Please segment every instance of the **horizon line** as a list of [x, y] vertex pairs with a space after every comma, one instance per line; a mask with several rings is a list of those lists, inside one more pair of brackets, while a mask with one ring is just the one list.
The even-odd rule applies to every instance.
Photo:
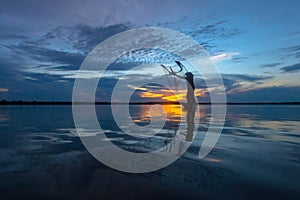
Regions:
[[[3, 100], [1, 102], [0, 100], [0, 105], [70, 105], [74, 104], [81, 105], [90, 104], [101, 105], [105, 105], [118, 104], [122, 105], [126, 104], [133, 105], [140, 105], [144, 104], [149, 105], [153, 104], [170, 105], [175, 105], [186, 104], [186, 102], [135, 102], [82, 102], [62, 101], [29, 101], [15, 100], [11, 101]], [[266, 104], [274, 105], [279, 104], [291, 104], [295, 105], [300, 104], [300, 101], [291, 101], [285, 102], [286, 101], [282, 102], [219, 102], [215, 103], [209, 102], [199, 102], [196, 104], [201, 105], [214, 105], [212, 104], [219, 105], [245, 105]]]

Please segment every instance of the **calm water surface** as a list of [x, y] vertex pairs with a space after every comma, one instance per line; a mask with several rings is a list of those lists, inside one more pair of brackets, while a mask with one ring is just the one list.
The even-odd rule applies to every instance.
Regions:
[[[191, 124], [187, 123], [187, 111], [178, 105], [166, 105], [150, 110], [150, 105], [130, 105], [131, 118], [137, 125], [144, 126], [149, 124], [150, 116], [155, 117], [151, 120], [158, 120], [167, 115], [167, 120], [162, 130], [152, 138], [140, 139], [124, 134], [114, 122], [109, 105], [96, 105], [97, 115], [104, 133], [88, 129], [84, 130], [87, 137], [105, 133], [109, 140], [120, 147], [129, 151], [148, 152], [161, 147], [175, 136], [181, 138], [165, 152], [179, 153], [184, 150], [186, 145], [194, 139], [191, 145], [183, 156], [166, 168], [154, 172], [143, 174], [131, 174], [115, 171], [97, 161], [86, 150], [76, 132], [72, 116], [72, 106], [40, 106], [0, 106], [0, 199], [22, 199], [26, 198], [37, 199], [130, 199], [134, 198], [153, 199], [161, 198], [184, 199], [300, 199], [300, 106], [286, 105], [232, 105], [228, 107], [225, 125], [217, 144], [207, 157], [199, 160], [198, 153], [210, 120], [210, 106], [200, 106], [194, 115], [201, 120], [196, 122], [197, 130], [191, 132]], [[179, 131], [180, 122], [184, 129]]]

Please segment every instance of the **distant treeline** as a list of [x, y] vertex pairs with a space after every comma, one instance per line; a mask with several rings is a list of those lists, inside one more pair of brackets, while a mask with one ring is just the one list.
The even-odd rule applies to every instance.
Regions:
[[[101, 105], [120, 104], [145, 104], [154, 105], [152, 104], [172, 105], [177, 105], [181, 103], [179, 102], [135, 102], [125, 103], [105, 102], [94, 102], [96, 103], [90, 102], [79, 102], [59, 101], [24, 101], [20, 100], [16, 101], [10, 101], [2, 100], [1, 102], [0, 100], [0, 105], [63, 105], [82, 104], [92, 104]], [[229, 105], [265, 105], [263, 104], [270, 105], [286, 104], [291, 105], [300, 105], [300, 102], [227, 102], [226, 104]], [[209, 102], [203, 102], [197, 104], [202, 105], [208, 105], [213, 104]], [[213, 103], [215, 104], [224, 104], [226, 103]]]

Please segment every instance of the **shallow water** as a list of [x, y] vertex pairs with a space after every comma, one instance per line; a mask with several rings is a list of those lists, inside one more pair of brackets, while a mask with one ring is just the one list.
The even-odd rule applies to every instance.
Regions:
[[[164, 150], [175, 154], [185, 150], [185, 146], [194, 138], [191, 145], [183, 156], [166, 168], [154, 172], [142, 174], [130, 174], [116, 171], [100, 163], [88, 153], [77, 134], [72, 117], [72, 107], [63, 105], [51, 106], [39, 105], [41, 106], [0, 106], [0, 199], [23, 199], [27, 197], [39, 199], [62, 199], [66, 198], [79, 199], [87, 198], [92, 199], [119, 199], [138, 198], [151, 199], [156, 198], [189, 199], [300, 199], [300, 106], [294, 105], [228, 105], [226, 121], [221, 135], [214, 149], [204, 159], [199, 159], [198, 154], [209, 123], [211, 120], [210, 105], [200, 106], [195, 115], [196, 130], [192, 134], [188, 132], [187, 111], [177, 105], [167, 105], [155, 107], [150, 110], [150, 105], [130, 105], [131, 118], [138, 126], [147, 126], [151, 120], [161, 121], [166, 115], [166, 122], [162, 130], [153, 137], [138, 139], [123, 132], [115, 123], [109, 105], [97, 105], [96, 110], [100, 124], [107, 137], [100, 142], [104, 143], [108, 140], [128, 151], [148, 152], [160, 148], [175, 136], [180, 138], [177, 143]], [[80, 131], [88, 137], [103, 134], [103, 132], [87, 128]], [[123, 130], [132, 128], [124, 125]]]

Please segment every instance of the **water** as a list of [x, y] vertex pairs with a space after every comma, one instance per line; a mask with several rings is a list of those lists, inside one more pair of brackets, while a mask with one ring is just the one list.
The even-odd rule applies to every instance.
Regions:
[[[78, 199], [126, 199], [135, 198], [152, 199], [156, 198], [189, 199], [300, 199], [300, 106], [286, 105], [234, 105], [228, 106], [226, 121], [223, 131], [215, 147], [205, 159], [199, 159], [198, 153], [210, 120], [210, 106], [200, 106], [194, 116], [200, 118], [197, 131], [191, 134], [184, 132], [177, 133], [180, 121], [187, 131], [186, 110], [177, 105], [164, 105], [162, 109], [157, 107], [149, 111], [151, 105], [131, 105], [131, 119], [140, 126], [145, 126], [149, 124], [150, 116], [154, 116], [153, 120], [159, 120], [166, 115], [167, 121], [163, 130], [153, 138], [137, 139], [122, 132], [116, 125], [110, 112], [110, 106], [104, 105], [96, 106], [99, 121], [110, 141], [124, 149], [131, 151], [149, 151], [162, 146], [177, 134], [181, 137], [179, 143], [183, 145], [173, 145], [171, 149], [164, 150], [176, 153], [185, 149], [180, 147], [188, 143], [194, 138], [193, 142], [184, 155], [168, 167], [154, 172], [143, 174], [130, 174], [116, 171], [100, 163], [89, 154], [78, 137], [75, 128], [72, 116], [72, 107], [60, 105], [46, 106], [0, 106], [0, 199], [22, 199], [26, 198], [37, 199], [63, 199], [67, 198]], [[103, 134], [91, 130], [85, 130], [87, 135]]]

